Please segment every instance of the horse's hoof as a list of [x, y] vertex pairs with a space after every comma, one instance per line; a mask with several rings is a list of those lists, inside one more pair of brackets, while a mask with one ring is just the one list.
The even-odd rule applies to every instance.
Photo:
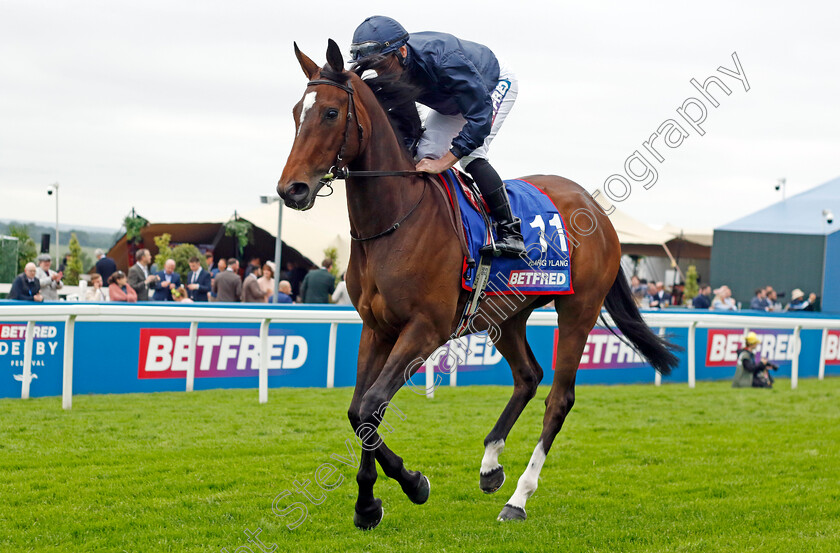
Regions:
[[527, 517], [525, 510], [523, 508], [515, 506], [508, 504], [506, 504], [497, 518], [498, 521], [519, 520], [525, 520]]
[[412, 502], [419, 505], [425, 503], [428, 499], [430, 495], [430, 483], [427, 477], [421, 474], [421, 479], [415, 492], [406, 494]]
[[374, 501], [374, 509], [370, 512], [362, 514], [357, 511], [354, 512], [354, 523], [356, 527], [362, 530], [370, 530], [376, 527], [381, 521], [384, 515], [384, 511], [381, 505], [381, 500], [377, 498]]
[[494, 493], [500, 489], [504, 483], [506, 478], [503, 468], [501, 465], [486, 474], [480, 474], [480, 489], [486, 494]]

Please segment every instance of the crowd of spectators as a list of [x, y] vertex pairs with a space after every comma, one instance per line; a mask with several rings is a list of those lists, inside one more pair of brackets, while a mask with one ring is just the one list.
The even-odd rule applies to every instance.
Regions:
[[[681, 284], [667, 289], [662, 282], [649, 283], [634, 275], [631, 279], [630, 285], [634, 300], [638, 307], [648, 309], [659, 309], [671, 306], [683, 306], [682, 296], [684, 288]], [[781, 295], [771, 286], [767, 285], [756, 290], [748, 309], [770, 312], [797, 311], [820, 311], [818, 297], [815, 293], [810, 293], [807, 298], [801, 289], [794, 289], [791, 293], [791, 301], [785, 306], [778, 300]], [[737, 311], [742, 309], [741, 303], [735, 301], [729, 286], [723, 285], [713, 290], [710, 284], [699, 284], [698, 294], [684, 307], [720, 311]]]
[[[296, 265], [281, 275], [275, 291], [275, 266], [270, 260], [261, 265], [260, 258], [252, 257], [242, 271], [237, 258], [221, 259], [215, 264], [212, 252], [205, 253], [205, 270], [199, 257], [193, 257], [188, 260], [189, 270], [183, 283], [174, 259], [166, 259], [161, 270], [156, 270], [149, 249], [140, 249], [135, 254], [135, 262], [126, 273], [117, 269], [117, 264], [100, 249], [95, 252], [97, 260], [92, 273], [85, 276], [88, 285], [79, 291], [80, 300], [91, 302], [194, 302], [295, 303], [332, 303], [349, 306], [350, 301], [343, 275], [337, 285], [335, 276], [330, 271], [333, 261], [325, 258], [319, 268], [310, 267], [304, 270]], [[58, 291], [64, 287], [62, 271], [51, 270], [52, 258], [47, 254], [40, 254], [34, 262], [27, 263], [23, 272], [15, 278], [7, 299], [39, 302], [59, 300]]]

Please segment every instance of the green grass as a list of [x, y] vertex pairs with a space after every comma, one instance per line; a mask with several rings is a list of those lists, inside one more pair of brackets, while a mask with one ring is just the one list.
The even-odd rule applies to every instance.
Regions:
[[0, 401], [0, 548], [1, 552], [36, 551], [219, 552], [224, 546], [231, 553], [247, 542], [243, 530], [262, 528], [261, 539], [283, 551], [396, 551], [813, 552], [839, 552], [840, 544], [840, 379], [800, 381], [800, 390], [790, 391], [788, 382], [779, 382], [776, 390], [733, 390], [728, 383], [699, 383], [694, 391], [682, 386], [578, 387], [577, 403], [549, 455], [525, 522], [499, 523], [495, 519], [527, 463], [540, 432], [546, 388], [542, 387], [511, 433], [501, 459], [509, 479], [499, 493], [484, 496], [477, 487], [483, 440], [511, 392], [503, 387], [442, 388], [431, 402], [404, 389], [394, 400], [408, 418], [389, 417], [395, 429], [385, 440], [413, 469], [422, 470], [432, 482], [432, 495], [426, 506], [411, 505], [396, 483], [380, 475], [376, 488], [386, 514], [378, 529], [364, 533], [354, 529], [355, 471], [337, 462], [345, 481], [319, 505], [309, 504], [309, 518], [295, 531], [271, 511], [272, 498], [307, 478], [334, 453], [346, 454], [345, 439], [352, 437], [345, 415], [352, 390], [271, 389], [269, 404], [259, 406], [255, 390], [75, 397], [73, 411], [62, 412], [59, 398]]

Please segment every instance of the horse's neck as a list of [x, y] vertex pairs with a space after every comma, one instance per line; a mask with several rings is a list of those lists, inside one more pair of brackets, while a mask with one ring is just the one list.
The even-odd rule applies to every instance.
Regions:
[[[393, 177], [353, 177], [346, 182], [348, 207], [351, 229], [358, 236], [371, 236], [386, 230], [415, 205], [423, 192], [423, 178], [411, 176], [395, 176]], [[384, 114], [371, 115], [372, 129], [364, 153], [350, 164], [350, 171], [411, 171], [415, 166], [409, 161]]]

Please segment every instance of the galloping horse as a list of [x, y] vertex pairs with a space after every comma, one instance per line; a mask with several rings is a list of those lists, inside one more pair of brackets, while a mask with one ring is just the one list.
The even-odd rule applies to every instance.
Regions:
[[[375, 94], [356, 72], [346, 71], [339, 46], [330, 39], [327, 51], [327, 64], [321, 69], [295, 46], [295, 54], [309, 82], [302, 97], [293, 110], [297, 134], [276, 190], [289, 208], [310, 210], [321, 188], [337, 175], [345, 175], [348, 210], [353, 241], [346, 279], [348, 292], [363, 321], [355, 389], [347, 415], [355, 433], [373, 447], [363, 447], [357, 476], [358, 488], [354, 522], [361, 530], [375, 527], [383, 517], [381, 501], [374, 496], [377, 460], [387, 476], [397, 481], [408, 498], [419, 505], [429, 499], [429, 481], [421, 472], [406, 470], [402, 459], [383, 443], [376, 431], [389, 402], [428, 356], [453, 336], [469, 294], [460, 287], [464, 256], [448, 202], [430, 176], [414, 173], [414, 163]], [[575, 377], [588, 336], [604, 306], [621, 332], [658, 371], [666, 375], [678, 363], [669, 343], [659, 338], [645, 325], [633, 301], [620, 262], [620, 243], [607, 215], [581, 186], [559, 176], [539, 175], [524, 178], [550, 197], [566, 221], [582, 209], [594, 220], [585, 232], [570, 230], [569, 249], [574, 295], [524, 296], [512, 311], [498, 295], [483, 300], [494, 309], [481, 310], [485, 316], [471, 330], [494, 330], [494, 345], [510, 364], [514, 382], [513, 395], [484, 441], [485, 451], [480, 470], [480, 488], [490, 494], [504, 484], [504, 471], [498, 460], [507, 435], [542, 380], [543, 372], [526, 340], [526, 323], [532, 311], [554, 299], [559, 324], [554, 379], [548, 395], [542, 431], [529, 463], [498, 520], [526, 519], [525, 503], [536, 489], [540, 470], [556, 436], [575, 401]]]

